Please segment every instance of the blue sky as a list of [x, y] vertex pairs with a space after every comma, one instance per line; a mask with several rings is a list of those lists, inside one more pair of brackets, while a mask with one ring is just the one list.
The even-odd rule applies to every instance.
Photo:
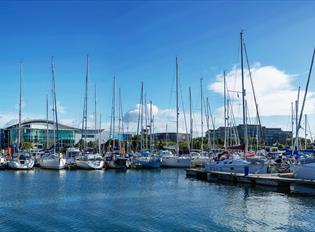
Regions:
[[[103, 115], [104, 121], [108, 121], [112, 94], [112, 76], [117, 75], [117, 85], [122, 88], [123, 108], [125, 112], [133, 109], [139, 101], [140, 81], [144, 81], [147, 97], [161, 110], [175, 108], [173, 88], [175, 69], [175, 56], [179, 57], [181, 83], [186, 107], [188, 103], [188, 87], [192, 86], [194, 111], [199, 111], [199, 79], [203, 77], [205, 96], [209, 96], [212, 107], [220, 123], [219, 109], [222, 105], [222, 96], [209, 87], [224, 70], [231, 71], [234, 65], [239, 64], [239, 32], [244, 29], [246, 42], [250, 61], [252, 65], [259, 63], [259, 67], [270, 66], [275, 67], [291, 77], [291, 90], [300, 84], [304, 88], [306, 76], [309, 66], [312, 50], [315, 44], [314, 15], [315, 3], [310, 1], [199, 1], [125, 1], [112, 2], [108, 1], [26, 2], [0, 1], [0, 73], [1, 87], [0, 98], [1, 104], [0, 113], [2, 125], [17, 114], [19, 70], [19, 60], [24, 59], [24, 117], [45, 117], [45, 99], [50, 87], [50, 56], [55, 56], [57, 95], [58, 101], [64, 109], [59, 116], [65, 120], [81, 120], [82, 111], [86, 53], [90, 55], [90, 86], [97, 85], [99, 108]], [[272, 126], [287, 119], [283, 114], [266, 113], [265, 124]], [[278, 125], [285, 128], [287, 124], [283, 123]], [[89, 107], [90, 113], [95, 109]], [[311, 83], [311, 91], [315, 90]], [[93, 93], [90, 94], [91, 104]], [[288, 102], [288, 115], [290, 106]]]

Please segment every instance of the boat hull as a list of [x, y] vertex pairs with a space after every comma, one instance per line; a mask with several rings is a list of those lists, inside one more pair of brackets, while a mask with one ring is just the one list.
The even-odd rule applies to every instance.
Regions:
[[299, 164], [294, 166], [293, 169], [293, 173], [295, 178], [304, 179], [306, 179], [315, 180], [315, 163], [310, 163], [306, 164]]
[[263, 174], [268, 173], [268, 166], [263, 164], [254, 164], [240, 160], [223, 160], [225, 161], [210, 162], [205, 166], [206, 171], [215, 171], [233, 173], [239, 173], [258, 174]]
[[35, 164], [34, 160], [27, 160], [23, 161], [19, 160], [11, 160], [13, 161], [9, 161], [8, 166], [10, 169], [23, 170], [29, 170], [33, 168], [34, 166], [34, 162]]
[[172, 156], [168, 157], [162, 157], [161, 167], [179, 168], [189, 168], [191, 165], [191, 158], [189, 157], [185, 157]]
[[44, 169], [50, 169], [57, 170], [64, 169], [66, 165], [66, 159], [62, 158], [43, 158], [39, 160], [40, 166], [40, 167]]
[[98, 160], [94, 161], [89, 160], [85, 161], [87, 160], [77, 160], [76, 163], [77, 168], [81, 169], [92, 170], [102, 169], [104, 166], [104, 162], [103, 160], [99, 161]]

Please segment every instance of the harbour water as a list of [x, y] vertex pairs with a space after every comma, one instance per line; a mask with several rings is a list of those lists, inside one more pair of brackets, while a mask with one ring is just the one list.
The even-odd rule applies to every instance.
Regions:
[[293, 196], [276, 192], [241, 186], [232, 186], [192, 180], [186, 178], [185, 170], [173, 169], [149, 170], [105, 171], [84, 171], [80, 170], [66, 171], [53, 171], [37, 169], [29, 171], [0, 171], [1, 186], [0, 191], [0, 231], [103, 231], [107, 230], [114, 231], [315, 231], [315, 197]]

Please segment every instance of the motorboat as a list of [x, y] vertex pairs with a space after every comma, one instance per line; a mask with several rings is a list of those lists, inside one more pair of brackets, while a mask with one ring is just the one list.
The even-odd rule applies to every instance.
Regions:
[[83, 169], [91, 170], [102, 169], [104, 166], [104, 162], [103, 158], [100, 154], [96, 153], [84, 153], [76, 160], [76, 164], [78, 168]]
[[35, 161], [31, 155], [31, 154], [26, 152], [20, 151], [15, 154], [14, 154], [12, 158], [8, 163], [8, 167], [11, 169], [28, 170], [32, 169], [35, 163]]
[[40, 165], [41, 168], [48, 169], [53, 169], [57, 170], [64, 169], [66, 166], [66, 160], [63, 156], [62, 154], [53, 152], [49, 152], [47, 153], [46, 153], [41, 157], [39, 161]]

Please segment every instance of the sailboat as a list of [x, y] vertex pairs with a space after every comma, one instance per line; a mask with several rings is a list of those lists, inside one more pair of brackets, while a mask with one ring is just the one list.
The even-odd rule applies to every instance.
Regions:
[[52, 76], [52, 110], [53, 114], [54, 130], [54, 145], [52, 150], [48, 152], [47, 152], [40, 158], [39, 163], [41, 168], [48, 169], [55, 169], [57, 170], [64, 169], [66, 165], [66, 160], [60, 152], [59, 154], [59, 138], [58, 121], [57, 106], [56, 93], [55, 84], [54, 67], [53, 56], [51, 60]]
[[[224, 152], [219, 155], [216, 160], [214, 160], [208, 163], [205, 168], [208, 171], [218, 171], [236, 173], [240, 173], [244, 172], [245, 174], [252, 173], [268, 173], [268, 163], [263, 159], [251, 159], [241, 158], [239, 153], [234, 153], [230, 154], [227, 150], [226, 141], [226, 131], [225, 133]], [[244, 157], [248, 150], [248, 142], [246, 112], [245, 88], [244, 83], [244, 76], [243, 57], [244, 43], [243, 36], [243, 32], [240, 33], [241, 53], [241, 62], [242, 84], [242, 107], [243, 111], [244, 141]], [[226, 96], [225, 75], [224, 73], [224, 107], [226, 107], [226, 103], [225, 96]], [[224, 111], [224, 115], [225, 123], [227, 118], [226, 113], [226, 108]], [[225, 127], [226, 129], [226, 122]]]
[[[115, 113], [116, 97], [116, 78], [114, 75], [113, 82], [113, 86], [112, 105], [111, 118], [110, 129], [110, 133], [112, 136], [112, 151], [108, 151], [105, 156], [105, 167], [111, 169], [120, 169], [124, 170], [128, 168], [129, 168], [130, 164], [129, 158], [127, 158], [125, 154], [120, 154], [120, 141], [119, 144], [119, 150], [115, 150], [115, 117], [116, 111]], [[119, 88], [119, 132], [120, 130], [120, 124], [122, 120], [121, 118], [122, 112], [122, 106], [121, 91]], [[120, 131], [118, 135], [120, 139]]]
[[[293, 167], [293, 173], [295, 178], [308, 179], [315, 180], [315, 159], [313, 158], [307, 158], [299, 157], [296, 164]], [[315, 48], [314, 48], [310, 67], [307, 81], [306, 88], [304, 95], [304, 97], [300, 114], [299, 119], [296, 130], [296, 137], [294, 147], [298, 147], [298, 140], [299, 130], [301, 123], [303, 112], [307, 94], [312, 70], [314, 61], [315, 52]]]
[[[152, 146], [150, 146], [150, 152], [148, 149], [148, 127], [147, 123], [145, 127], [143, 125], [143, 117], [144, 111], [145, 109], [145, 114], [146, 120], [144, 121], [147, 122], [147, 105], [145, 100], [145, 103], [143, 100], [143, 88], [143, 83], [142, 81], [141, 86], [140, 104], [139, 111], [139, 118], [138, 122], [140, 121], [141, 126], [140, 129], [141, 142], [140, 147], [140, 151], [135, 154], [132, 161], [131, 166], [132, 168], [143, 169], [160, 168], [161, 164], [161, 160], [159, 156], [152, 154]], [[151, 129], [152, 125], [152, 105], [151, 103], [150, 112], [150, 124], [149, 126]], [[146, 141], [145, 146], [144, 145], [144, 141]]]
[[[88, 90], [89, 68], [89, 58], [87, 55], [86, 81], [85, 79], [85, 90], [84, 107], [83, 112], [82, 131], [82, 135], [81, 135], [83, 140], [84, 146], [81, 156], [80, 155], [76, 161], [76, 163], [77, 167], [81, 169], [90, 169], [88, 170], [102, 169], [104, 165], [103, 157], [98, 153], [94, 153], [93, 149], [87, 148], [86, 149], [87, 129], [87, 114], [88, 94]], [[96, 129], [96, 87], [95, 89], [95, 131]]]
[[22, 94], [22, 62], [20, 65], [20, 87], [19, 106], [19, 119], [18, 138], [17, 149], [17, 153], [14, 153], [12, 158], [8, 163], [8, 167], [12, 169], [17, 169], [28, 170], [33, 168], [35, 161], [31, 155], [31, 154], [20, 149], [21, 145], [21, 114]]
[[179, 153], [179, 135], [178, 137], [179, 129], [179, 86], [178, 67], [178, 60], [176, 56], [176, 155], [169, 153], [161, 157], [161, 166], [164, 167], [183, 168], [187, 168], [191, 166], [191, 156], [184, 155], [180, 156]]

